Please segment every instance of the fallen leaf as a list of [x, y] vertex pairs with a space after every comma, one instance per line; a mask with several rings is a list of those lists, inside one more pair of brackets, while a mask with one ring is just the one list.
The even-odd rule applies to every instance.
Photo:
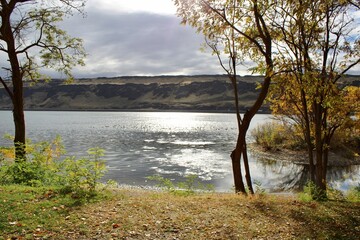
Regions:
[[115, 223], [111, 225], [113, 226], [112, 227], [115, 229], [120, 227], [120, 225]]

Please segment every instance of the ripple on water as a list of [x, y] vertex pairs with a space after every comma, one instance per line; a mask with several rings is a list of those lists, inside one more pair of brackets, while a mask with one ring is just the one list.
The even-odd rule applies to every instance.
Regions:
[[188, 146], [186, 145], [197, 146], [209, 145], [213, 145], [215, 144], [214, 142], [206, 141], [185, 141], [178, 140], [171, 142], [171, 144], [177, 145], [181, 145]]
[[[85, 150], [97, 146], [101, 147], [106, 150], [104, 158], [108, 163], [109, 169], [105, 176], [124, 184], [145, 184], [145, 178], [160, 172], [166, 178], [184, 180], [178, 177], [194, 173], [203, 179], [210, 180], [221, 189], [230, 189], [233, 184], [231, 162], [229, 155], [235, 145], [237, 133], [236, 116], [232, 114], [182, 113], [175, 113], [113, 112], [31, 112], [26, 112], [28, 136], [33, 142], [50, 141], [60, 134], [67, 152], [66, 156], [89, 157]], [[283, 183], [293, 186], [294, 181], [302, 181], [306, 176], [306, 172], [298, 168], [296, 164], [271, 165], [265, 162], [257, 164], [255, 157], [249, 156], [251, 162], [250, 166], [254, 180], [258, 180], [265, 189], [278, 188]], [[358, 185], [360, 177], [360, 167], [356, 168], [328, 170], [329, 184], [333, 184], [338, 189], [344, 190]], [[11, 111], [0, 111], [0, 137], [7, 133], [13, 133], [14, 129]], [[271, 119], [271, 115], [255, 115], [249, 130]], [[0, 146], [11, 146], [11, 141], [0, 138]]]

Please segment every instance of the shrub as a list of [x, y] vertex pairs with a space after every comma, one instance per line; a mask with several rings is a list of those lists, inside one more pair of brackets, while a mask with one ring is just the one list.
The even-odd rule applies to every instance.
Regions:
[[258, 125], [255, 129], [251, 131], [251, 135], [255, 141], [255, 143], [262, 147], [266, 150], [277, 150], [282, 148], [293, 149], [305, 149], [305, 144], [295, 125], [287, 124], [285, 122], [281, 122], [281, 123], [273, 121], [274, 122], [268, 122], [264, 124]]
[[301, 201], [308, 202], [313, 201], [313, 195], [316, 189], [316, 185], [312, 182], [308, 182], [304, 187], [302, 192], [299, 193], [298, 196]]
[[346, 196], [347, 200], [351, 201], [352, 202], [360, 202], [360, 184], [359, 182], [358, 186], [352, 188], [348, 191]]
[[314, 182], [309, 181], [304, 187], [304, 188], [303, 192], [299, 193], [299, 199], [305, 202], [314, 201], [324, 201], [328, 200], [328, 197], [327, 192], [325, 192], [317, 187]]
[[351, 159], [357, 156], [359, 156], [360, 152], [360, 132], [355, 128], [354, 124], [349, 124], [344, 126], [334, 133], [330, 146], [331, 149], [336, 152], [349, 159]]
[[89, 158], [85, 158], [77, 159], [74, 157], [69, 157], [64, 160], [61, 164], [62, 176], [61, 184], [63, 185], [66, 192], [71, 192], [75, 195], [89, 194], [93, 194], [95, 193], [98, 182], [103, 176], [105, 174], [106, 168], [105, 162], [101, 158], [104, 154], [104, 150], [99, 148], [92, 148], [88, 150]]
[[63, 160], [61, 158], [62, 154], [65, 152], [59, 136], [55, 140], [48, 142], [33, 143], [28, 141], [26, 147], [26, 161], [15, 161], [14, 154], [14, 148], [0, 148], [0, 167], [0, 184], [17, 184], [31, 186], [60, 186], [63, 193], [72, 193], [73, 196], [82, 197], [96, 194], [96, 189], [99, 181], [106, 171], [105, 161], [100, 158], [104, 155], [104, 150], [99, 148], [92, 148], [88, 150], [89, 158], [76, 159], [75, 157], [68, 157]]
[[327, 186], [326, 194], [324, 191], [323, 191], [317, 188], [317, 187], [313, 182], [309, 181], [304, 187], [303, 191], [299, 193], [299, 199], [305, 202], [313, 201], [313, 200], [317, 201], [332, 200], [339, 201], [343, 201], [347, 199], [355, 202], [360, 201], [360, 185], [348, 191], [347, 195], [345, 196], [343, 192], [334, 188], [330, 186]]
[[59, 170], [58, 162], [61, 156], [64, 152], [60, 137], [56, 137], [52, 142], [40, 142], [35, 144], [28, 140], [27, 139], [26, 150], [27, 154], [26, 161], [15, 161], [14, 147], [5, 148], [1, 148], [0, 151], [3, 158], [0, 171], [0, 184], [19, 184], [31, 186], [44, 186], [56, 184], [59, 177], [57, 173]]

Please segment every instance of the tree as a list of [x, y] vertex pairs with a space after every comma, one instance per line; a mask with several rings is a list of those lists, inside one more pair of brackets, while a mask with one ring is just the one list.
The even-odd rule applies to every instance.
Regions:
[[40, 69], [44, 67], [51, 68], [64, 74], [68, 79], [72, 79], [71, 70], [74, 65], [83, 65], [83, 59], [85, 55], [81, 39], [71, 37], [63, 30], [59, 28], [57, 24], [62, 21], [64, 17], [69, 16], [75, 11], [81, 11], [84, 6], [84, 1], [76, 0], [53, 0], [49, 1], [41, 0], [0, 0], [0, 50], [8, 60], [8, 65], [2, 67], [8, 74], [11, 84], [7, 81], [7, 77], [0, 77], [0, 80], [9, 96], [13, 105], [13, 115], [15, 127], [15, 136], [14, 140], [16, 157], [16, 161], [25, 161], [25, 122], [24, 113], [23, 90], [24, 82], [35, 82], [42, 79], [48, 79], [48, 77], [40, 73]]
[[[240, 113], [239, 104], [239, 96], [238, 82], [237, 67], [241, 62], [243, 60], [242, 56], [238, 54], [239, 44], [241, 36], [238, 35], [232, 27], [220, 25], [221, 30], [215, 26], [210, 29], [208, 35], [205, 39], [207, 46], [211, 48], [213, 52], [217, 57], [221, 66], [227, 74], [232, 85], [234, 93], [234, 101], [236, 117], [237, 121], [238, 133], [239, 136], [242, 126], [242, 117]], [[246, 146], [246, 141], [242, 153], [245, 171], [245, 178], [247, 183], [247, 187], [250, 193], [254, 194], [251, 177]], [[235, 14], [228, 16], [231, 25], [235, 25], [236, 21]], [[235, 153], [235, 149], [230, 155], [233, 160]], [[244, 187], [241, 185], [240, 191], [245, 192], [245, 185]], [[219, 47], [224, 49], [219, 51]]]
[[[350, 113], [354, 111], [354, 102], [348, 101], [349, 97], [348, 90], [340, 85], [340, 81], [346, 73], [360, 62], [360, 42], [357, 33], [353, 31], [357, 24], [351, 16], [360, 9], [352, 1], [322, 0], [298, 0], [294, 1], [283, 1], [278, 10], [279, 17], [274, 22], [274, 26], [280, 30], [282, 42], [277, 47], [279, 68], [281, 72], [275, 80], [274, 89], [271, 99], [276, 112], [284, 114], [297, 122], [301, 127], [307, 144], [311, 179], [318, 189], [316, 198], [326, 198], [326, 173], [330, 143], [335, 131], [348, 121]], [[315, 147], [315, 156], [312, 152]]]
[[[178, 15], [183, 19], [182, 24], [188, 24], [196, 28], [208, 38], [208, 43], [217, 55], [223, 68], [227, 71], [229, 77], [234, 87], [236, 112], [238, 123], [238, 136], [235, 148], [231, 155], [235, 187], [236, 192], [246, 193], [246, 189], [243, 180], [241, 166], [241, 159], [243, 158], [246, 174], [246, 178], [250, 191], [252, 192], [251, 180], [248, 160], [247, 157], [246, 134], [252, 119], [262, 105], [267, 94], [274, 71], [274, 65], [272, 55], [272, 42], [273, 38], [271, 29], [269, 28], [272, 18], [269, 13], [273, 13], [268, 9], [273, 9], [277, 1], [243, 0], [228, 0], [224, 1], [218, 0], [174, 0], [178, 10]], [[261, 85], [261, 89], [256, 101], [245, 113], [242, 119], [238, 108], [236, 67], [238, 61], [248, 57], [258, 64], [254, 71], [259, 73], [264, 74], [264, 80]], [[221, 53], [217, 48], [218, 44], [223, 45], [225, 54], [229, 54], [229, 64], [226, 68], [220, 57]]]

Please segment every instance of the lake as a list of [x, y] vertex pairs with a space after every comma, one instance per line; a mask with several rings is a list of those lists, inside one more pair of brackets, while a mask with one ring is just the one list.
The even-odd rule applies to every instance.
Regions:
[[[153, 182], [146, 180], [148, 176], [159, 175], [177, 181], [183, 181], [186, 175], [195, 174], [205, 183], [213, 184], [217, 191], [231, 191], [233, 184], [230, 155], [235, 146], [237, 134], [236, 114], [212, 113], [165, 112], [83, 112], [43, 111], [26, 111], [27, 137], [35, 141], [49, 141], [60, 135], [69, 156], [87, 156], [86, 150], [93, 147], [99, 147], [105, 149], [105, 158], [109, 170], [103, 180], [111, 179], [116, 181], [120, 184], [142, 186], [154, 186]], [[287, 162], [259, 160], [250, 154], [250, 164], [253, 181], [270, 192], [295, 190], [306, 181], [307, 175], [303, 165], [298, 165]], [[328, 181], [333, 187], [343, 190], [359, 185], [360, 175], [360, 165], [343, 168], [329, 168]], [[0, 111], [0, 137], [6, 133], [13, 134], [14, 129], [11, 111]], [[255, 116], [249, 131], [258, 125], [271, 120], [271, 115], [260, 114]], [[12, 144], [7, 140], [0, 138], [0, 146]]]

